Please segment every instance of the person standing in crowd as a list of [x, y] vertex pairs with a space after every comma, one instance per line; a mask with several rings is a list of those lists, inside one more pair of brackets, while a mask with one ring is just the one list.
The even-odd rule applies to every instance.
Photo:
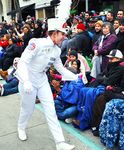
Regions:
[[0, 23], [0, 36], [4, 36], [2, 35], [7, 34], [7, 30], [4, 28], [2, 23]]
[[35, 38], [40, 38], [41, 36], [42, 30], [42, 26], [41, 28], [42, 24], [40, 22], [36, 22], [34, 25], [33, 36]]
[[60, 20], [56, 18], [51, 18], [53, 19], [48, 19], [48, 35], [50, 35], [46, 38], [44, 38], [34, 39], [30, 40], [28, 45], [22, 54], [22, 55], [18, 64], [17, 75], [18, 80], [19, 78], [19, 90], [21, 97], [21, 107], [20, 114], [18, 122], [18, 136], [21, 141], [27, 140], [26, 129], [28, 121], [31, 117], [35, 107], [35, 100], [37, 95], [40, 100], [41, 100], [45, 114], [50, 130], [51, 131], [55, 141], [57, 150], [71, 150], [75, 148], [75, 146], [66, 143], [59, 123], [56, 114], [54, 104], [53, 97], [46, 73], [46, 71], [51, 67], [49, 66], [54, 65], [55, 69], [60, 73], [62, 74], [63, 81], [64, 80], [77, 80], [79, 75], [75, 75], [71, 72], [65, 68], [63, 66], [60, 58], [61, 50], [57, 45], [60, 45], [64, 38], [64, 34], [65, 30], [62, 27], [61, 21]]
[[114, 22], [113, 27], [116, 35], [118, 35], [119, 31], [119, 28], [121, 23], [119, 19], [115, 19]]
[[100, 20], [98, 20], [95, 24], [95, 30], [92, 40], [92, 45], [96, 44], [95, 43], [101, 35], [102, 34], [102, 30], [103, 22]]
[[124, 18], [124, 10], [120, 10], [122, 9], [118, 10], [117, 14], [117, 18], [121, 20]]
[[86, 32], [86, 28], [84, 24], [83, 23], [79, 23], [77, 26], [77, 33], [73, 38], [68, 41], [68, 51], [69, 49], [73, 50], [77, 50], [76, 51], [84, 56], [89, 56], [91, 53], [91, 40], [89, 36], [87, 30]]
[[123, 54], [124, 56], [124, 22], [123, 20], [120, 24], [119, 29], [119, 34], [118, 32], [117, 37], [118, 39], [116, 48], [120, 50]]
[[107, 15], [106, 16], [106, 22], [110, 22], [113, 26], [114, 20], [114, 13], [112, 11], [108, 11]]
[[89, 26], [88, 24], [91, 17], [90, 12], [86, 11], [88, 12], [85, 12], [84, 18], [84, 22], [87, 29]]
[[67, 59], [67, 54], [68, 48], [67, 50], [68, 42], [68, 38], [66, 34], [65, 35], [64, 39], [60, 47], [61, 49], [61, 53], [60, 57], [63, 64], [64, 65]]
[[23, 44], [23, 51], [25, 49], [28, 44], [29, 40], [33, 37], [32, 33], [28, 26], [25, 25], [23, 28], [24, 35], [22, 36]]
[[73, 18], [71, 27], [72, 31], [72, 38], [77, 32], [77, 26], [79, 23], [79, 16], [74, 16], [74, 18]]
[[102, 34], [98, 39], [93, 46], [94, 56], [92, 60], [93, 64], [93, 66], [91, 72], [91, 76], [94, 78], [96, 78], [98, 74], [100, 74], [103, 70], [104, 69], [105, 69], [108, 63], [108, 58], [106, 57], [107, 53], [108, 55], [110, 51], [116, 47], [117, 39], [117, 37], [114, 33], [113, 35], [113, 31], [112, 28], [113, 30], [111, 23], [107, 22], [103, 24], [102, 33]]

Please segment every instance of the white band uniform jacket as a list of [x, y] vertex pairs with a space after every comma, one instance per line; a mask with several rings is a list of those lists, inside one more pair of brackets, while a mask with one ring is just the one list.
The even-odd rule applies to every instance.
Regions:
[[36, 39], [34, 38], [30, 40], [28, 45], [22, 54], [22, 55], [18, 64], [18, 68], [16, 73], [17, 75], [17, 77], [20, 81], [22, 83], [29, 81], [31, 82], [33, 86], [37, 87], [37, 88], [42, 86], [47, 79], [48, 81], [47, 77], [46, 72], [53, 63], [54, 66], [61, 75], [63, 80], [77, 80], [78, 76], [72, 73], [65, 68], [63, 66], [60, 58], [61, 50], [58, 46], [54, 44], [50, 37], [46, 37], [48, 38], [40, 38]]

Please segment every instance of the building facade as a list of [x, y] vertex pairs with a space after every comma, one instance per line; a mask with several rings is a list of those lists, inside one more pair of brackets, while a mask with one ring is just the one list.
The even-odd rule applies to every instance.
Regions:
[[0, 22], [2, 22], [4, 20], [10, 21], [11, 17], [7, 15], [7, 11], [8, 12], [12, 10], [11, 5], [12, 7], [11, 0], [0, 0]]
[[[0, 0], [0, 22], [4, 20], [10, 21], [13, 18], [18, 17], [19, 14], [22, 15], [23, 20], [25, 20], [27, 15], [29, 15], [36, 18], [36, 19], [41, 18], [46, 18], [55, 17], [57, 12], [57, 6], [55, 5], [51, 5], [51, 1], [55, 1], [56, 2], [57, 0], [21, 0]], [[95, 10], [100, 11], [104, 9], [111, 10], [112, 10], [115, 12], [119, 9], [123, 9], [124, 11], [124, 0], [88, 0], [80, 0], [76, 8], [78, 10], [78, 14], [79, 13], [86, 10], [86, 1], [88, 1], [88, 9], [91, 10]], [[74, 2], [79, 1], [75, 0], [71, 0]]]
[[[54, 17], [55, 15], [55, 7], [52, 7], [51, 4], [51, 0], [35, 0], [35, 3], [34, 0], [19, 0], [20, 6], [21, 7], [23, 11], [22, 12], [23, 17], [25, 18], [25, 16], [23, 14], [24, 9], [26, 11], [26, 6], [29, 14], [27, 14], [27, 12], [25, 13], [24, 11], [24, 14], [29, 15], [33, 16], [31, 15], [34, 15], [30, 13], [33, 12], [34, 12], [34, 14], [36, 19], [39, 18], [46, 18], [46, 17], [48, 18], [52, 16]], [[35, 6], [30, 9], [28, 8], [30, 7], [33, 6]], [[24, 8], [25, 6], [25, 9], [22, 8]]]

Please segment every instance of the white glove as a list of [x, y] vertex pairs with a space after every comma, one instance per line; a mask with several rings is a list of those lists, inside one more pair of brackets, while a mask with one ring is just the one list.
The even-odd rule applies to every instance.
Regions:
[[33, 87], [30, 81], [25, 81], [24, 84], [24, 92], [28, 93], [29, 94], [33, 91]]

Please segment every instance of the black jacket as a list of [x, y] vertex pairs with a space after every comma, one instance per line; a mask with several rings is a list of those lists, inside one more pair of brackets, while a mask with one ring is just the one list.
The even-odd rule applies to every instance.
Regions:
[[124, 56], [124, 31], [123, 33], [119, 32], [117, 35], [118, 39], [116, 48], [120, 50], [123, 54]]
[[75, 50], [79, 53], [83, 54], [83, 56], [89, 56], [91, 53], [91, 39], [88, 34], [86, 30], [85, 32], [83, 32], [76, 34], [73, 38], [68, 41], [68, 49]]
[[12, 66], [14, 58], [16, 57], [20, 57], [21, 56], [20, 51], [20, 47], [19, 47], [15, 44], [12, 45], [8, 47], [7, 48], [3, 58], [1, 61], [2, 70], [4, 71], [8, 69], [9, 69], [10, 66]]
[[21, 47], [17, 46], [17, 44], [14, 44], [10, 45], [10, 46], [6, 48], [5, 57], [6, 59], [6, 57], [10, 57], [11, 59], [16, 57], [20, 57], [20, 48]]
[[89, 86], [97, 87], [97, 86], [101, 84], [105, 86], [113, 86], [115, 90], [115, 91], [119, 91], [119, 92], [124, 90], [124, 61], [117, 61], [119, 62], [109, 63], [105, 71], [97, 76], [96, 80], [88, 85]]
[[28, 44], [29, 41], [33, 36], [31, 31], [28, 31], [28, 32], [24, 34], [23, 39], [24, 44], [23, 47], [23, 51], [25, 49]]

